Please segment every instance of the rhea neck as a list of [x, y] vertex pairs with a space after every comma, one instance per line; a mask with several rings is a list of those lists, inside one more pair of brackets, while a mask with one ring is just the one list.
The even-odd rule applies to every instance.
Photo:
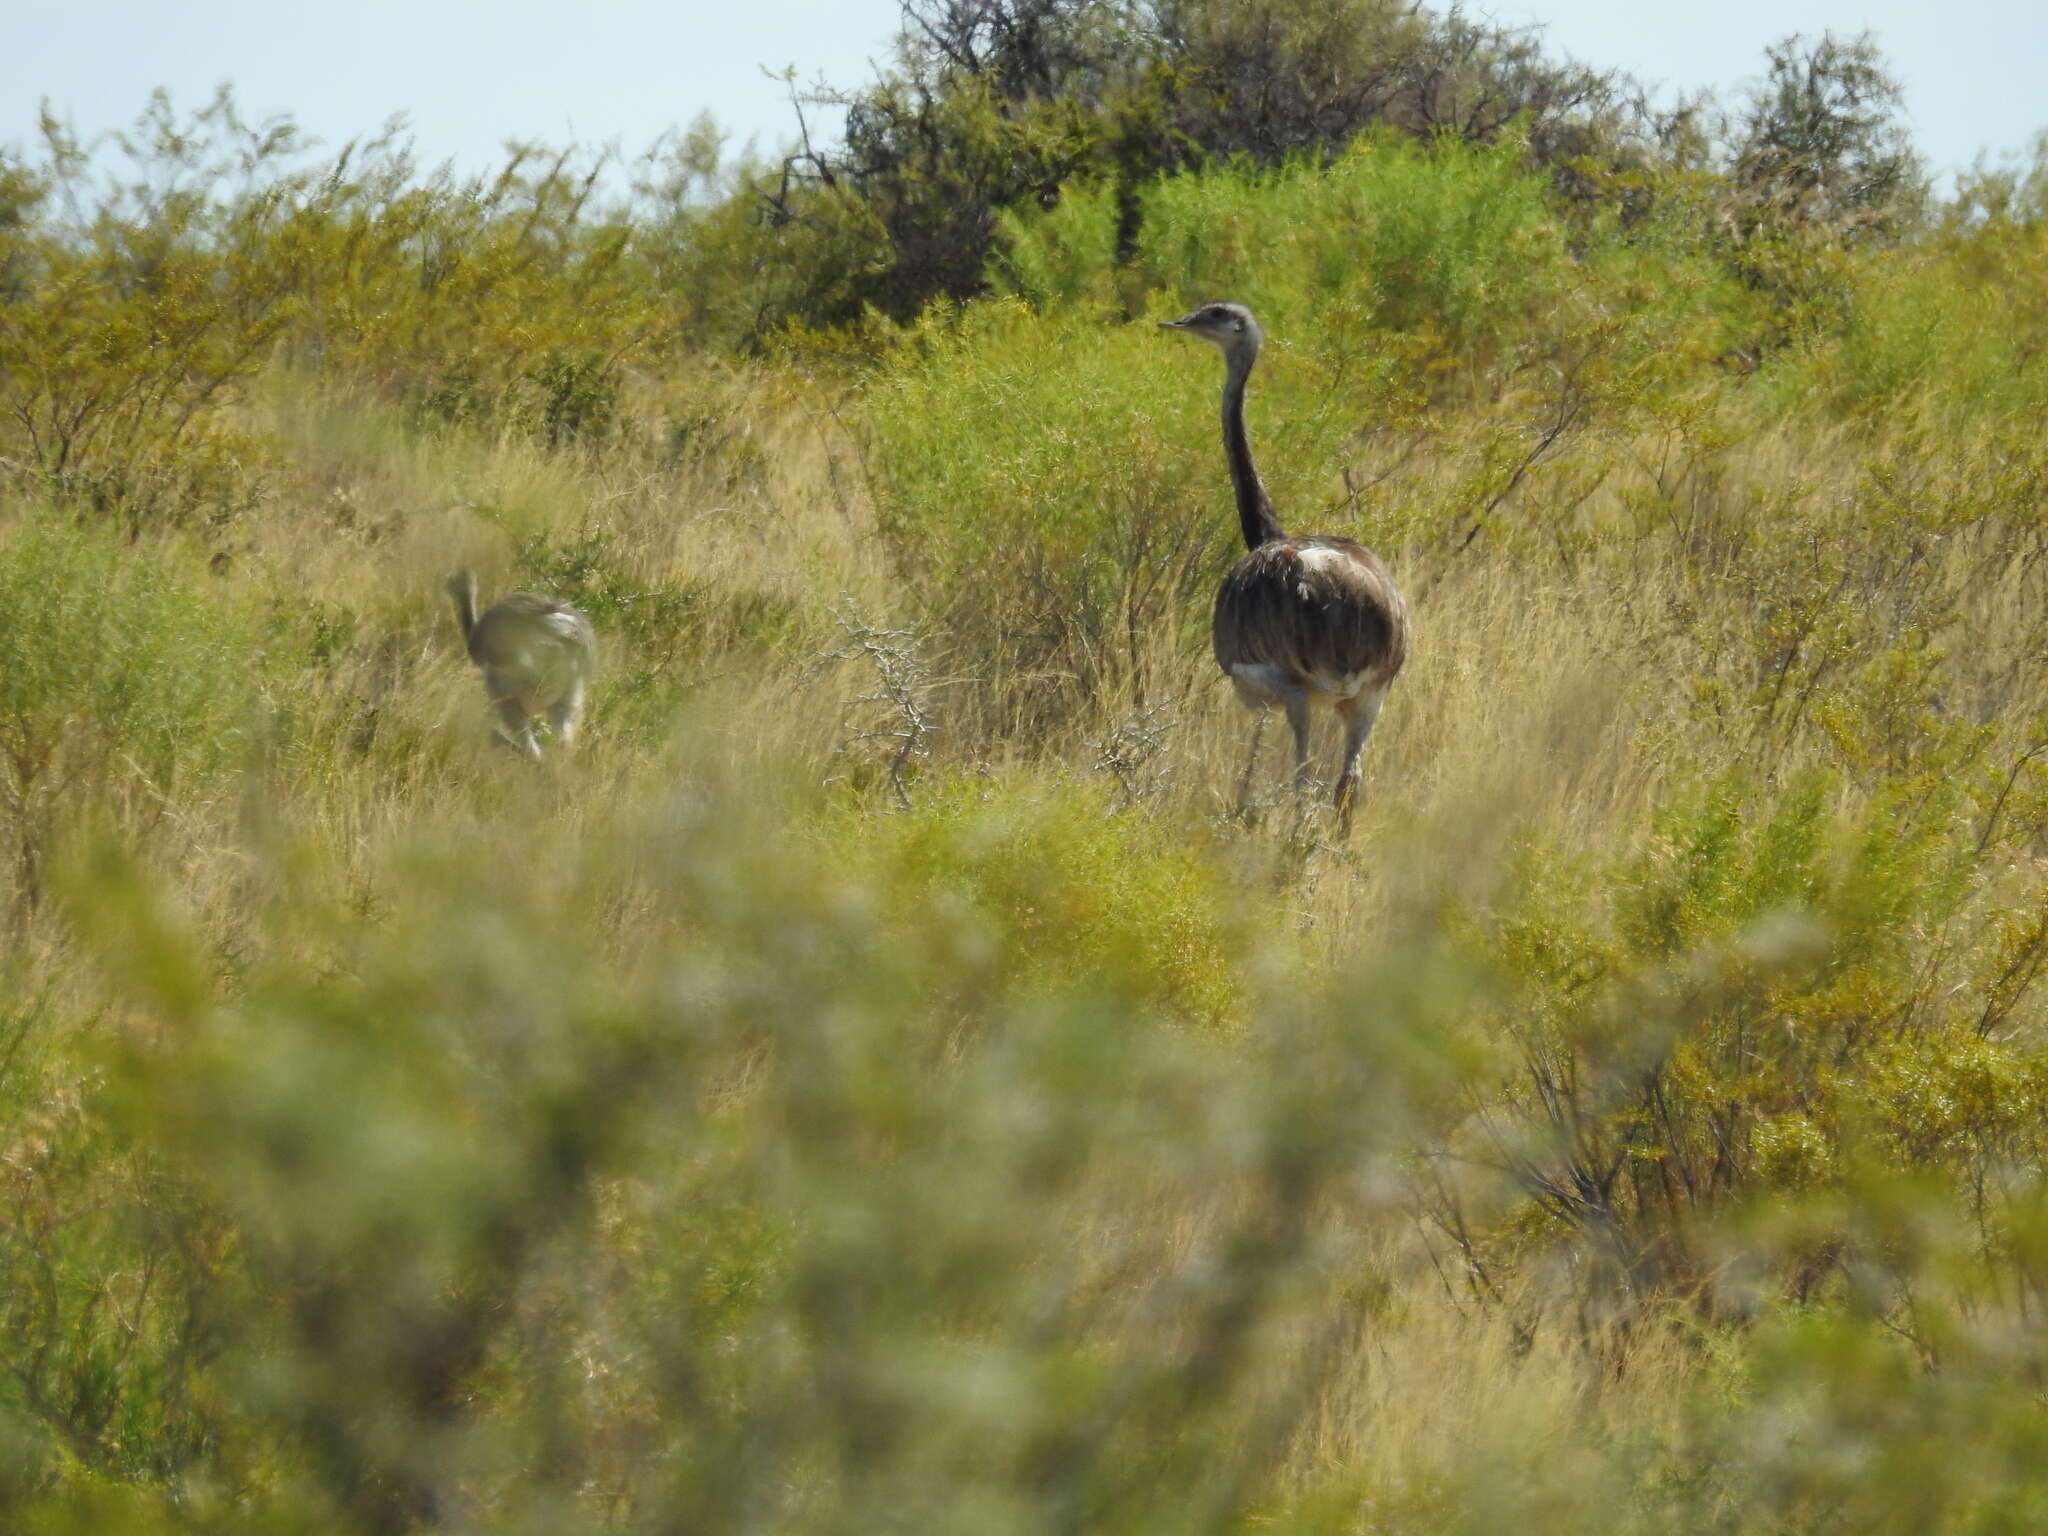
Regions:
[[474, 578], [458, 578], [449, 584], [449, 590], [455, 602], [458, 624], [466, 645], [472, 644], [476, 622], [477, 585]]
[[1248, 550], [1285, 537], [1252, 458], [1245, 421], [1244, 405], [1247, 383], [1258, 355], [1259, 342], [1255, 333], [1243, 336], [1225, 350], [1226, 376], [1222, 398], [1222, 422], [1224, 445], [1239, 512], [1242, 532]]

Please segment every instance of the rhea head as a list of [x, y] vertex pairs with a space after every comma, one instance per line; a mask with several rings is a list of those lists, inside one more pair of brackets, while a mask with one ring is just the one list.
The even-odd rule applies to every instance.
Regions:
[[1179, 319], [1161, 322], [1162, 328], [1182, 330], [1200, 337], [1219, 347], [1230, 360], [1255, 357], [1262, 341], [1262, 332], [1251, 311], [1244, 305], [1232, 302], [1216, 302], [1203, 305]]

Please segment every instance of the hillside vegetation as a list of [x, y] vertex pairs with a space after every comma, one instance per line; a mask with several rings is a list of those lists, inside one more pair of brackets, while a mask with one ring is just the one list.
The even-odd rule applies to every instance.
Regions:
[[[1867, 45], [1784, 43], [1745, 112], [1663, 111], [1513, 35], [1374, 4], [987, 4], [917, 5], [898, 67], [857, 94], [845, 144], [734, 166], [706, 125], [617, 170], [539, 148], [470, 183], [384, 139], [317, 157], [285, 126], [154, 104], [110, 175], [53, 121], [41, 149], [0, 154], [0, 1519], [17, 1531], [2019, 1532], [2048, 1522], [2048, 593], [2048, 160], [1926, 191]], [[1274, 743], [1240, 795], [1250, 724], [1207, 655], [1208, 602], [1238, 546], [1216, 426], [1217, 358], [1153, 324], [1213, 297], [1252, 304], [1270, 337], [1250, 396], [1251, 435], [1284, 524], [1370, 542], [1409, 593], [1416, 644], [1379, 727], [1351, 836], [1290, 794]], [[604, 646], [584, 738], [534, 768], [497, 744], [440, 582], [457, 565], [581, 605]]]

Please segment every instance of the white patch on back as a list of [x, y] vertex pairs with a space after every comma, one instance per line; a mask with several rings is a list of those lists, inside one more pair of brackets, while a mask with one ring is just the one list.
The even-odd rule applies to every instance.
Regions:
[[1346, 564], [1350, 559], [1345, 552], [1325, 547], [1311, 546], [1296, 550], [1297, 557], [1305, 571], [1311, 573]]
[[573, 615], [561, 612], [550, 612], [541, 618], [542, 625], [556, 635], [573, 643], [580, 642], [579, 627]]
[[[1313, 545], [1299, 548], [1294, 551], [1304, 578], [1339, 570], [1350, 562], [1350, 557], [1343, 551], [1326, 547]], [[1317, 595], [1309, 581], [1305, 579], [1297, 583], [1296, 591], [1299, 599], [1305, 603], [1315, 603]]]

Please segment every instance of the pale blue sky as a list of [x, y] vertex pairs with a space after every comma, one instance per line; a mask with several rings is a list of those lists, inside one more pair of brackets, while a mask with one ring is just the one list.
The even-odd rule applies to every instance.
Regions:
[[[352, 0], [352, 4], [295, 6], [272, 0], [12, 0], [0, 50], [0, 143], [22, 143], [34, 134], [37, 101], [46, 96], [88, 136], [128, 123], [159, 84], [181, 105], [197, 106], [227, 79], [252, 117], [287, 113], [331, 146], [375, 130], [391, 113], [407, 113], [422, 158], [487, 169], [506, 137], [640, 147], [706, 108], [740, 141], [754, 135], [768, 151], [793, 131], [782, 88], [759, 71], [795, 64], [801, 76], [855, 85], [887, 54], [898, 19], [895, 0], [754, 0], [715, 6], [696, 0], [596, 0], [583, 9], [535, 0]], [[1688, 0], [1509, 0], [1471, 8], [1506, 23], [1545, 22], [1553, 44], [1591, 64], [1620, 66], [1665, 86], [1734, 88], [1759, 74], [1765, 45], [1790, 31], [1873, 31], [1905, 84], [1914, 138], [1940, 172], [1968, 164], [1979, 151], [2018, 151], [2048, 122], [2048, 4], [2041, 0]]]
[[1592, 65], [1622, 68], [1648, 82], [1674, 88], [1716, 87], [1732, 102], [1743, 84], [1761, 77], [1767, 45], [1791, 33], [1853, 35], [1869, 29], [1905, 89], [1906, 117], [1915, 142], [1938, 175], [1965, 168], [1983, 151], [1996, 163], [2002, 153], [2023, 151], [2048, 124], [2048, 0], [1692, 0], [1502, 0], [1485, 10], [1503, 24], [1543, 23], [1551, 45]]

